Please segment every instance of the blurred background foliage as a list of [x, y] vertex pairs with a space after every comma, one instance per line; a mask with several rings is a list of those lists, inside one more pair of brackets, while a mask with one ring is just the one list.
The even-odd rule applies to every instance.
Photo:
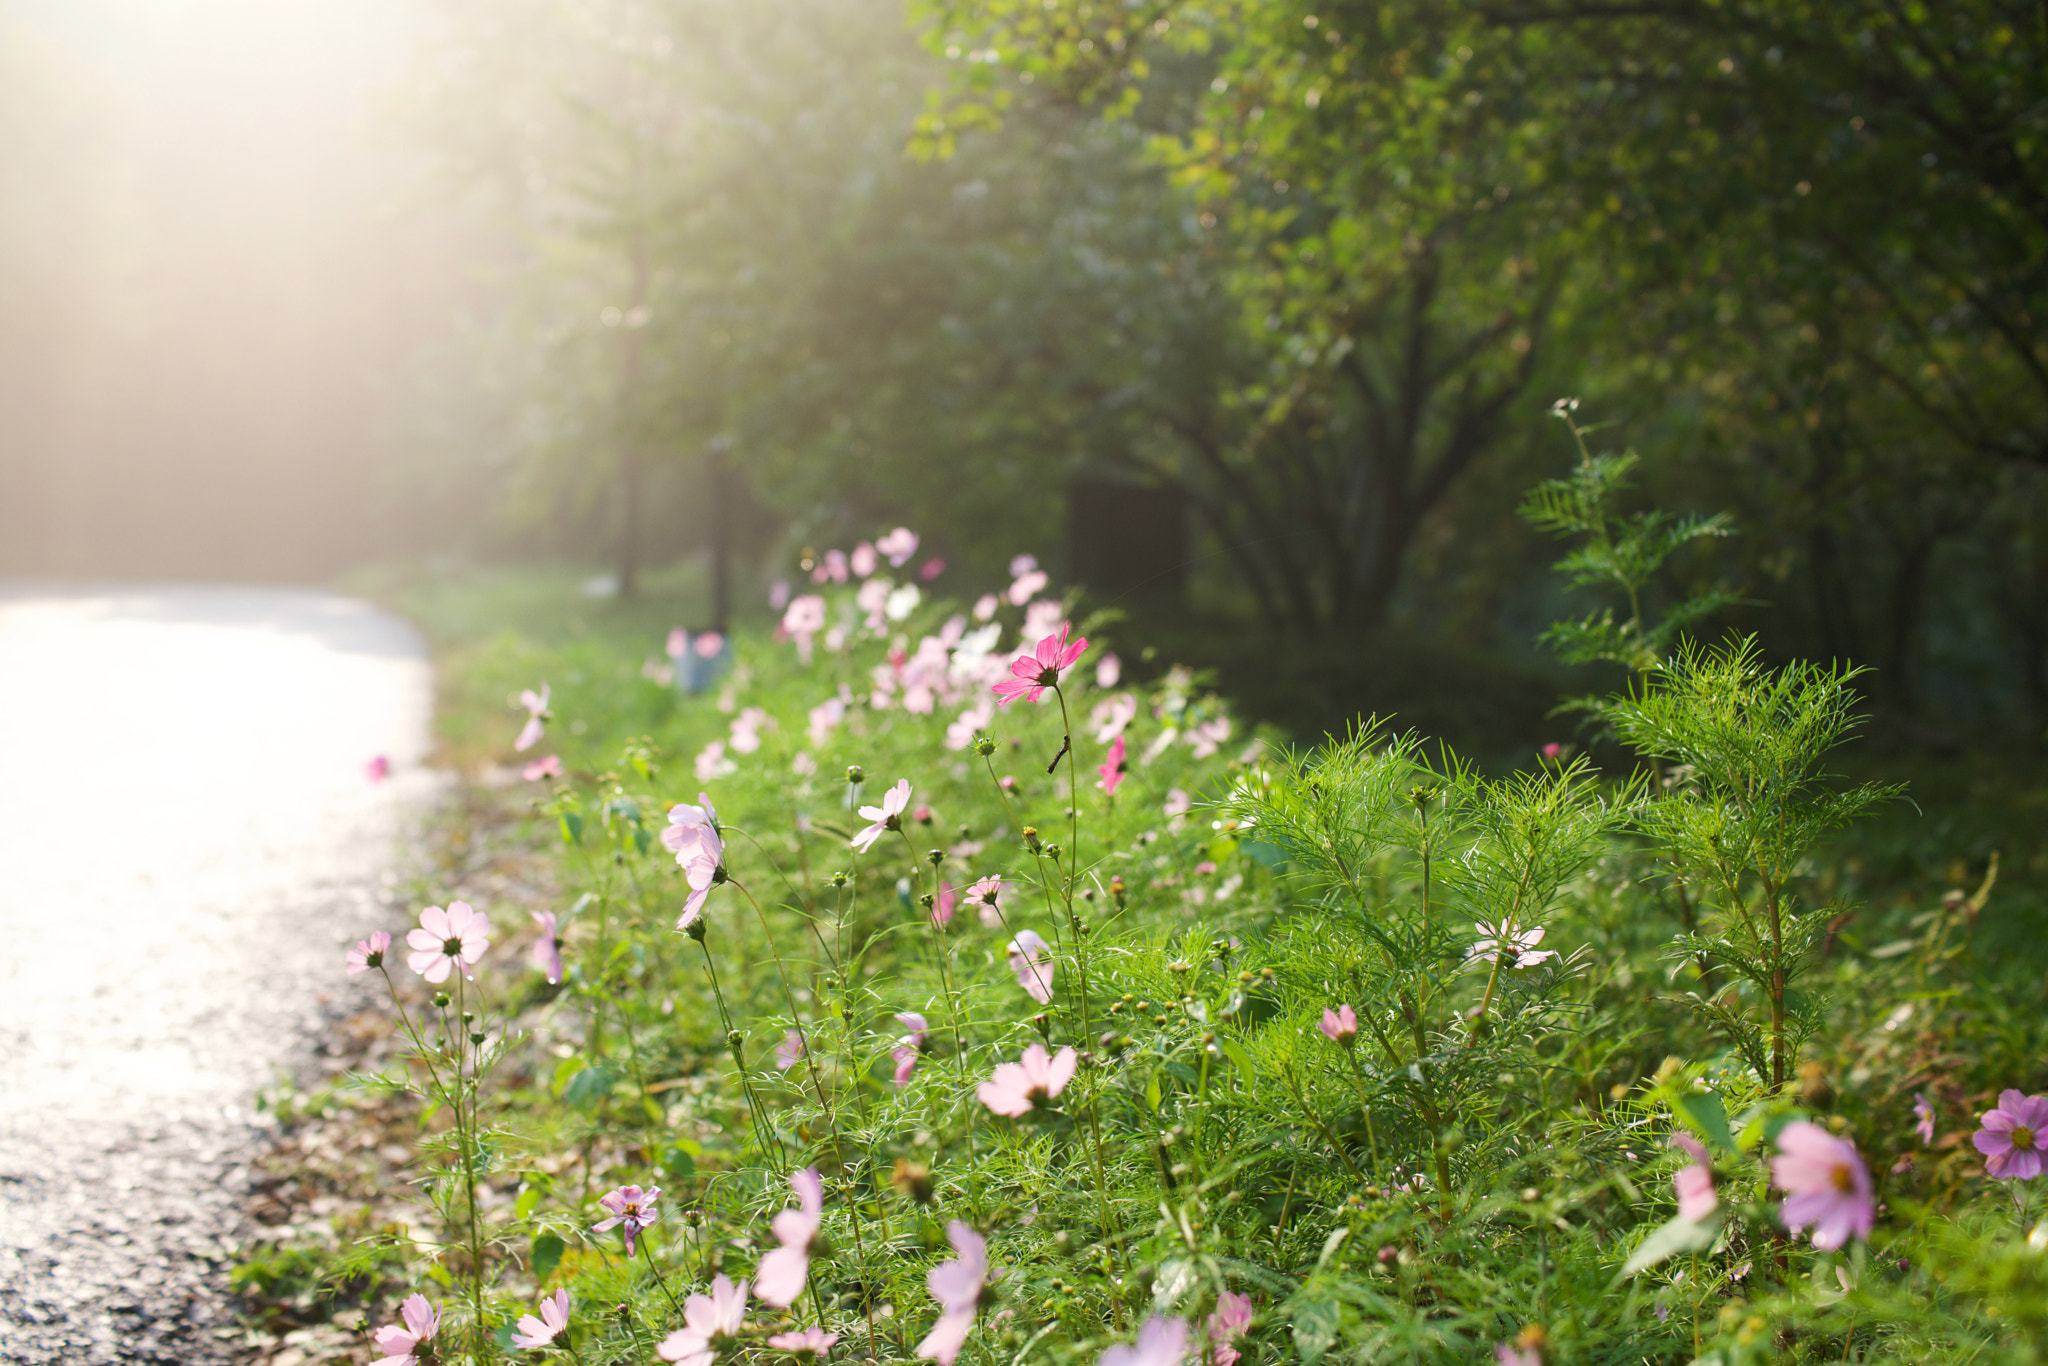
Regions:
[[[1211, 665], [1249, 708], [1311, 734], [1371, 708], [1476, 746], [1540, 734], [1552, 699], [1619, 680], [1569, 676], [1528, 649], [1542, 623], [1584, 609], [1543, 572], [1556, 553], [1514, 514], [1521, 491], [1579, 458], [1549, 405], [1576, 394], [1597, 446], [1640, 450], [1636, 506], [1732, 515], [1737, 535], [1683, 551], [1659, 590], [1672, 599], [1718, 585], [1740, 600], [1703, 629], [1757, 630], [1773, 654], [1865, 663], [1878, 741], [1954, 753], [1986, 737], [2037, 752], [2048, 716], [2048, 18], [2021, 0], [1640, 0], [915, 0], [433, 0], [383, 135], [428, 156], [413, 202], [461, 206], [460, 322], [406, 354], [376, 437], [380, 506], [356, 557], [429, 565], [542, 559], [609, 573], [626, 596], [691, 558], [722, 560], [734, 609], [751, 612], [802, 551], [901, 520], [970, 586], [996, 586], [1011, 554], [1067, 540], [1073, 479], [1166, 489], [1189, 520], [1185, 547], [1134, 524], [1128, 539], [1162, 547], [1154, 584], [1091, 584], [1155, 653]], [[1, 206], [0, 292], [33, 303], [35, 223]], [[48, 131], [64, 100], [0, 96], [6, 126]], [[52, 163], [49, 137], [18, 138], [0, 171]], [[10, 93], [49, 82], [16, 44]], [[1051, 567], [1085, 581], [1089, 547], [1073, 544]], [[720, 576], [700, 570], [706, 624]]]

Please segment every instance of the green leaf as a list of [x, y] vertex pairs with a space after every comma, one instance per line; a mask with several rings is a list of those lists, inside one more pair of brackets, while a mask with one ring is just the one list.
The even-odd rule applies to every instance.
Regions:
[[609, 1070], [601, 1065], [581, 1069], [572, 1077], [562, 1094], [563, 1101], [573, 1108], [586, 1113], [593, 1112], [614, 1089], [615, 1079]]
[[1292, 1327], [1297, 1353], [1304, 1366], [1314, 1366], [1335, 1342], [1341, 1328], [1342, 1312], [1340, 1303], [1333, 1299], [1318, 1299], [1296, 1304], [1292, 1310]]
[[573, 812], [564, 812], [558, 817], [563, 840], [566, 845], [580, 845], [583, 828], [583, 820], [580, 814]]
[[1687, 1093], [1676, 1097], [1674, 1105], [1689, 1126], [1721, 1150], [1732, 1154], [1738, 1150], [1722, 1101], [1718, 1096], [1710, 1093]]
[[565, 1242], [558, 1234], [544, 1233], [533, 1238], [531, 1249], [531, 1268], [537, 1285], [544, 1285], [561, 1262], [565, 1251]]
[[1224, 1052], [1241, 1071], [1247, 1083], [1254, 1081], [1258, 1074], [1257, 1068], [1247, 1051], [1236, 1041], [1226, 1038], [1219, 1037], [1218, 1041]]
[[1276, 868], [1288, 862], [1288, 855], [1281, 847], [1270, 842], [1258, 840], [1247, 840], [1240, 843], [1239, 850], [1248, 858], [1266, 868]]
[[1712, 1245], [1718, 1230], [1718, 1219], [1696, 1220], [1674, 1218], [1649, 1235], [1623, 1266], [1621, 1276], [1632, 1276], [1680, 1253], [1702, 1250]]
[[1159, 1075], [1155, 1070], [1148, 1079], [1145, 1093], [1145, 1097], [1149, 1107], [1155, 1113], [1159, 1110], [1161, 1103], [1161, 1089]]

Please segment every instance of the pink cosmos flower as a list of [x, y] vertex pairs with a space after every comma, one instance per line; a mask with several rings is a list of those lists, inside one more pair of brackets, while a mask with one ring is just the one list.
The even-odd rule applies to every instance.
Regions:
[[372, 1366], [415, 1366], [418, 1361], [416, 1350], [420, 1344], [433, 1340], [440, 1326], [440, 1311], [421, 1294], [413, 1294], [402, 1303], [400, 1312], [403, 1326], [390, 1325], [377, 1329], [371, 1338], [377, 1349], [385, 1354]]
[[1060, 672], [1072, 666], [1088, 646], [1085, 638], [1068, 643], [1069, 624], [1062, 623], [1058, 631], [1041, 639], [1032, 654], [1018, 659], [1011, 666], [1012, 678], [996, 683], [992, 689], [1002, 703], [1007, 704], [1021, 696], [1030, 701], [1037, 701], [1046, 689], [1058, 686]]
[[838, 1340], [838, 1336], [815, 1327], [797, 1331], [787, 1332], [770, 1336], [765, 1342], [770, 1348], [791, 1353], [801, 1359], [821, 1358]]
[[1241, 1356], [1234, 1344], [1248, 1332], [1253, 1316], [1253, 1306], [1248, 1297], [1234, 1292], [1224, 1291], [1219, 1294], [1215, 1310], [1207, 1321], [1207, 1333], [1211, 1345], [1210, 1366], [1234, 1366]]
[[744, 1327], [748, 1282], [743, 1279], [736, 1284], [723, 1273], [714, 1278], [711, 1296], [695, 1294], [688, 1297], [684, 1306], [685, 1327], [672, 1333], [657, 1346], [657, 1355], [663, 1360], [683, 1366], [710, 1366], [717, 1356]]
[[[844, 552], [834, 549], [826, 552], [823, 558], [822, 567], [826, 577], [835, 583], [846, 583], [849, 576], [849, 560]], [[814, 574], [814, 581], [822, 581]]]
[[1032, 570], [1016, 578], [1006, 593], [1007, 598], [1013, 605], [1022, 606], [1047, 585], [1049, 581], [1048, 575], [1042, 571]]
[[912, 788], [908, 779], [901, 779], [890, 789], [884, 793], [881, 807], [864, 806], [859, 809], [859, 816], [872, 823], [854, 836], [851, 842], [853, 848], [865, 852], [883, 833], [902, 830], [901, 818], [908, 806]]
[[1063, 1047], [1056, 1055], [1050, 1055], [1042, 1044], [1034, 1043], [1026, 1048], [1019, 1062], [998, 1064], [989, 1080], [978, 1084], [977, 1096], [987, 1108], [996, 1114], [1015, 1117], [1031, 1112], [1037, 1103], [1050, 1101], [1062, 1092], [1075, 1073], [1078, 1063], [1076, 1051], [1072, 1046]]
[[1197, 759], [1212, 757], [1232, 733], [1232, 725], [1228, 717], [1219, 717], [1194, 726], [1185, 737]]
[[563, 975], [563, 967], [557, 939], [557, 915], [548, 911], [536, 911], [530, 913], [542, 932], [530, 951], [532, 959], [551, 985], [560, 983]]
[[2042, 1146], [2048, 1135], [2048, 1096], [2028, 1096], [2010, 1087], [2001, 1093], [1999, 1106], [1981, 1116], [1982, 1128], [1972, 1137], [1974, 1146], [1987, 1157], [1986, 1173], [1996, 1179], [2033, 1179], [2043, 1170]]
[[1003, 888], [1000, 876], [988, 876], [980, 879], [968, 887], [965, 894], [969, 902], [979, 906], [979, 917], [984, 926], [993, 927], [1001, 923], [999, 903]]
[[391, 768], [391, 761], [387, 755], [377, 754], [365, 763], [365, 775], [368, 781], [374, 784], [383, 782], [388, 778]]
[[603, 1232], [615, 1227], [621, 1228], [628, 1258], [634, 1255], [638, 1232], [659, 1220], [659, 1212], [653, 1208], [661, 1193], [659, 1186], [644, 1190], [636, 1185], [625, 1185], [600, 1196], [598, 1203], [613, 1216], [593, 1226], [592, 1232]]
[[1098, 1360], [1098, 1366], [1182, 1366], [1187, 1361], [1191, 1329], [1185, 1320], [1154, 1315], [1141, 1328], [1134, 1345], [1113, 1345], [1103, 1351]]
[[864, 578], [873, 575], [878, 567], [879, 561], [875, 545], [862, 541], [849, 556], [849, 567], [854, 577]]
[[806, 1056], [806, 1050], [804, 1038], [800, 1031], [793, 1029], [786, 1030], [783, 1040], [777, 1047], [775, 1055], [775, 1068], [780, 1072], [789, 1070]]
[[934, 901], [932, 916], [934, 923], [942, 927], [948, 924], [955, 914], [957, 905], [957, 895], [949, 881], [942, 879]]
[[665, 641], [665, 654], [672, 660], [680, 660], [689, 647], [690, 639], [689, 633], [681, 627], [671, 629]]
[[523, 751], [538, 743], [544, 733], [544, 723], [549, 717], [550, 686], [544, 683], [542, 690], [537, 694], [529, 690], [523, 690], [518, 701], [528, 712], [528, 718], [514, 742], [515, 751]]
[[985, 622], [993, 618], [999, 607], [999, 598], [993, 593], [985, 594], [977, 600], [972, 610], [972, 615], [976, 620]]
[[1095, 727], [1094, 736], [1098, 742], [1106, 744], [1121, 734], [1138, 713], [1137, 701], [1131, 694], [1123, 693], [1096, 703], [1091, 710], [1090, 723]]
[[570, 1303], [570, 1295], [568, 1289], [560, 1289], [553, 1296], [545, 1297], [539, 1303], [539, 1316], [523, 1315], [518, 1324], [519, 1332], [512, 1336], [512, 1345], [523, 1350], [536, 1350], [547, 1346], [567, 1329]]
[[1118, 733], [1109, 746], [1107, 756], [1103, 764], [1098, 767], [1100, 778], [1099, 784], [1107, 795], [1112, 795], [1124, 776], [1127, 747], [1124, 736]]
[[1121, 661], [1117, 654], [1112, 652], [1105, 655], [1096, 666], [1096, 683], [1099, 688], [1106, 690], [1116, 687], [1121, 679]]
[[918, 1357], [937, 1361], [940, 1366], [952, 1366], [974, 1324], [989, 1268], [985, 1238], [962, 1221], [954, 1220], [947, 1225], [948, 1239], [957, 1254], [955, 1259], [938, 1264], [927, 1273], [927, 1288], [942, 1310], [939, 1319], [915, 1350]]
[[1491, 963], [1504, 956], [1508, 967], [1527, 969], [1556, 956], [1555, 951], [1538, 951], [1535, 946], [1541, 942], [1545, 933], [1543, 927], [1534, 927], [1510, 936], [1506, 934], [1506, 924], [1496, 928], [1479, 921], [1474, 928], [1483, 937], [1468, 949], [1467, 962], [1476, 960]]
[[796, 640], [800, 660], [808, 665], [812, 658], [812, 639], [826, 625], [826, 606], [823, 598], [815, 594], [804, 594], [790, 601], [781, 622], [781, 628]]
[[1008, 946], [1009, 963], [1020, 984], [1030, 997], [1041, 1005], [1049, 1003], [1053, 991], [1054, 965], [1049, 944], [1033, 930], [1026, 929], [1019, 932]]
[[360, 941], [347, 953], [345, 971], [350, 975], [359, 975], [381, 967], [391, 943], [391, 937], [388, 932], [378, 931], [372, 933], [367, 939]]
[[420, 927], [407, 933], [407, 943], [413, 951], [408, 956], [408, 966], [430, 983], [442, 983], [458, 965], [468, 977], [468, 967], [480, 960], [489, 945], [490, 926], [487, 917], [463, 901], [452, 901], [446, 909], [431, 905], [421, 912]]
[[1182, 789], [1172, 788], [1167, 794], [1163, 807], [1163, 814], [1170, 818], [1182, 816], [1192, 810], [1192, 799], [1189, 793]]
[[895, 1063], [894, 1083], [899, 1087], [905, 1085], [914, 1071], [925, 1048], [930, 1027], [925, 1017], [917, 1013], [904, 1012], [895, 1016], [910, 1032], [901, 1038], [890, 1054]]
[[1547, 761], [1555, 761], [1562, 755], [1563, 747], [1560, 742], [1550, 742], [1543, 745], [1539, 751], [1542, 758]]
[[1499, 1343], [1495, 1349], [1497, 1366], [1543, 1366], [1541, 1355], [1537, 1348], [1533, 1346], [1525, 1348], [1509, 1343]]
[[1685, 1133], [1673, 1133], [1670, 1144], [1685, 1151], [1693, 1160], [1673, 1176], [1680, 1218], [1696, 1222], [1711, 1214], [1719, 1205], [1706, 1149], [1698, 1140]]
[[660, 835], [664, 846], [673, 852], [691, 890], [677, 924], [677, 930], [686, 929], [701, 913], [711, 887], [721, 880], [723, 847], [715, 810], [706, 794], [700, 792], [700, 805], [679, 804], [668, 811], [669, 824]]
[[1812, 1244], [1819, 1249], [1832, 1250], [1843, 1246], [1852, 1235], [1867, 1239], [1875, 1222], [1871, 1176], [1852, 1143], [1809, 1121], [1796, 1121], [1785, 1126], [1776, 1137], [1779, 1155], [1772, 1159], [1772, 1182], [1789, 1195], [1779, 1211], [1782, 1222], [1795, 1233], [1812, 1224]]
[[919, 545], [919, 536], [907, 528], [899, 526], [877, 539], [873, 548], [886, 558], [892, 567], [901, 567], [914, 556]]
[[551, 755], [524, 765], [523, 776], [526, 781], [536, 781], [548, 778], [559, 778], [564, 776], [564, 768], [558, 755]]
[[754, 1282], [754, 1296], [775, 1307], [787, 1308], [794, 1304], [804, 1289], [810, 1263], [811, 1247], [822, 1224], [822, 1181], [814, 1165], [792, 1174], [789, 1182], [800, 1203], [797, 1208], [784, 1208], [772, 1221], [771, 1228], [780, 1245], [764, 1256]]
[[1932, 1144], [1935, 1133], [1935, 1113], [1921, 1092], [1916, 1092], [1913, 1110], [1917, 1120], [1916, 1129], [1924, 1146]]
[[946, 562], [943, 558], [933, 557], [925, 562], [918, 570], [918, 576], [928, 582], [937, 578], [943, 573], [946, 567]]
[[1013, 557], [1008, 568], [1013, 579], [1020, 578], [1032, 572], [1038, 568], [1039, 564], [1035, 556], [1028, 553], [1021, 553]]
[[692, 643], [691, 648], [699, 658], [707, 660], [716, 658], [724, 647], [724, 637], [718, 631], [707, 631], [698, 635]]
[[781, 611], [787, 606], [791, 595], [791, 587], [787, 581], [778, 579], [771, 585], [769, 593], [769, 602], [772, 610]]
[[1358, 1032], [1359, 1025], [1354, 1009], [1347, 1003], [1343, 1003], [1333, 1010], [1326, 1007], [1318, 1027], [1330, 1040], [1348, 1047], [1352, 1045]]

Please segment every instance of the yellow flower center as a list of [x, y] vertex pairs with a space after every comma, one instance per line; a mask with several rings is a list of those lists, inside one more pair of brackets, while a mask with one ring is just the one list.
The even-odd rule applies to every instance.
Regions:
[[2023, 1125], [2013, 1127], [2010, 1136], [2013, 1147], [2020, 1149], [2031, 1150], [2037, 1148], [2036, 1137], [2031, 1129]]
[[1847, 1163], [1838, 1163], [1831, 1170], [1831, 1183], [1837, 1191], [1846, 1194], [1852, 1192], [1855, 1188], [1854, 1172]]

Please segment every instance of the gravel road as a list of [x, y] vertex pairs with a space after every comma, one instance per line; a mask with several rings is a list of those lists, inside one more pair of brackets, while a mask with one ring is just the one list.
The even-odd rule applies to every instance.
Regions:
[[[419, 642], [407, 627], [354, 600], [310, 593], [194, 588], [59, 591], [0, 587], [0, 1028], [0, 1362], [213, 1364], [234, 1358], [226, 1277], [245, 1191], [245, 1164], [265, 1138], [254, 1093], [304, 1058], [328, 1002], [346, 992], [341, 953], [358, 933], [384, 923], [401, 812], [432, 785], [418, 766], [427, 742], [431, 681]], [[380, 751], [394, 761], [393, 781], [372, 786], [363, 764]]]

